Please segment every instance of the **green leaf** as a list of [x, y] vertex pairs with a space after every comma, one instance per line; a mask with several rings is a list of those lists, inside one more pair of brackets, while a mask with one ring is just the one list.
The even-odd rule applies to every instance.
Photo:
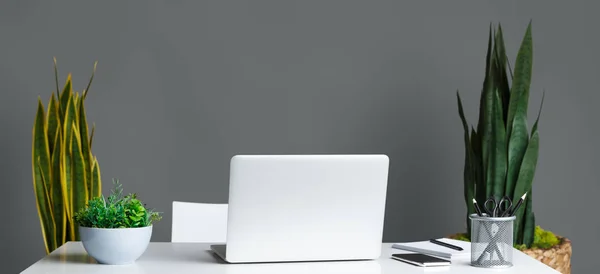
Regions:
[[495, 63], [497, 75], [495, 78], [496, 82], [495, 85], [499, 90], [500, 95], [502, 103], [503, 122], [506, 124], [508, 110], [508, 106], [510, 98], [510, 88], [506, 71], [506, 65], [507, 61], [506, 54], [503, 37], [501, 25], [499, 23], [495, 39]]
[[48, 140], [49, 148], [54, 148], [54, 143], [56, 138], [57, 132], [60, 126], [60, 121], [58, 109], [58, 104], [53, 93], [48, 104], [48, 111], [46, 121], [47, 119], [47, 126]]
[[492, 130], [490, 156], [489, 182], [492, 184], [492, 195], [498, 199], [504, 195], [506, 174], [506, 161], [507, 157], [505, 147], [506, 149], [506, 139], [505, 126], [503, 122], [502, 102], [497, 88], [494, 93], [493, 102], [493, 115], [491, 123], [492, 125]]
[[514, 119], [512, 126], [513, 128], [508, 145], [508, 170], [505, 194], [511, 197], [515, 194], [515, 189], [524, 156], [528, 146], [529, 138], [526, 124], [527, 120], [526, 113], [518, 111]]
[[[66, 113], [65, 114], [64, 123], [62, 127], [63, 131], [63, 135], [67, 141], [71, 142], [71, 137], [72, 131], [71, 129], [73, 125], [78, 125], [78, 116], [75, 104], [76, 104], [75, 100], [75, 96], [70, 96], [65, 106]], [[68, 144], [63, 147], [69, 148]]]
[[528, 146], [529, 138], [527, 128], [527, 117], [529, 89], [531, 79], [532, 61], [532, 52], [531, 23], [530, 23], [517, 57], [517, 61], [515, 69], [516, 77], [513, 82], [513, 86], [509, 108], [509, 121], [507, 129], [509, 131], [510, 137], [508, 150], [509, 164], [506, 188], [506, 195], [521, 197], [515, 191], [517, 181], [521, 167], [525, 152]]
[[490, 141], [491, 128], [489, 123], [492, 109], [491, 106], [492, 99], [491, 97], [493, 85], [493, 78], [490, 78], [491, 72], [490, 74], [493, 55], [492, 52], [492, 39], [494, 35], [493, 32], [492, 25], [490, 24], [487, 53], [486, 56], [486, 66], [485, 77], [480, 98], [479, 118], [477, 128], [477, 132], [480, 136], [481, 150], [481, 160], [482, 172], [484, 180], [482, 182], [486, 187], [484, 187], [485, 192], [487, 192], [487, 185], [486, 176], [488, 168], [488, 157]]
[[515, 64], [515, 68], [511, 91], [511, 95], [507, 120], [507, 130], [509, 137], [512, 133], [514, 119], [517, 112], [522, 112], [527, 113], [528, 100], [529, 96], [529, 91], [531, 79], [533, 59], [533, 48], [531, 28], [531, 21], [527, 28], [527, 30], [520, 47]]
[[93, 143], [93, 139], [95, 131], [95, 123], [93, 123], [91, 132], [89, 140], [89, 146], [91, 150]]
[[[71, 145], [72, 137], [64, 137], [62, 147], [63, 147], [61, 155], [62, 159], [60, 167], [61, 173], [61, 181], [63, 196], [63, 200], [66, 201], [65, 205], [67, 216], [67, 229], [70, 233], [66, 236], [73, 241], [75, 238], [75, 229], [74, 224], [69, 220], [72, 220], [76, 211], [73, 208], [73, 194], [72, 187], [73, 183], [72, 172], [72, 155], [69, 148]], [[73, 136], [70, 133], [69, 136]]]
[[85, 110], [84, 102], [83, 97], [80, 101], [78, 110], [79, 124], [80, 137], [81, 145], [81, 149], [84, 162], [84, 166], [86, 177], [86, 186], [89, 197], [87, 198], [89, 199], [93, 198], [95, 193], [94, 188], [92, 177], [92, 165], [93, 161], [88, 136], [88, 127]]
[[141, 217], [140, 217], [136, 215], [130, 215], [129, 217], [132, 221], [137, 222], [141, 220]]
[[490, 65], [492, 56], [492, 52], [493, 34], [492, 24], [490, 24], [489, 29], [489, 33], [487, 49], [486, 58], [485, 76], [483, 86], [480, 97], [478, 124], [477, 127], [477, 131], [481, 136], [484, 131], [483, 124], [484, 126], [485, 100], [485, 93], [488, 81], [488, 76], [490, 69]]
[[482, 159], [485, 182], [485, 189], [486, 197], [490, 197], [494, 192], [494, 174], [496, 173], [494, 165], [495, 155], [498, 148], [495, 147], [494, 137], [496, 129], [494, 128], [496, 124], [495, 119], [495, 91], [493, 83], [494, 83], [494, 70], [492, 66], [492, 70], [488, 74], [486, 82], [486, 86], [484, 89], [485, 95], [484, 108], [484, 122], [482, 136]]
[[[46, 178], [51, 178], [50, 163], [50, 154], [48, 141], [47, 136], [47, 125], [45, 120], [44, 109], [43, 105], [40, 98], [38, 98], [38, 106], [36, 115], [36, 119], [34, 123], [33, 142], [33, 170], [37, 169], [37, 164], [36, 162], [39, 157], [41, 171]], [[41, 179], [37, 176], [40, 176], [34, 174], [34, 179]], [[47, 186], [48, 188], [51, 186]]]
[[32, 156], [33, 187], [36, 197], [36, 205], [38, 212], [41, 227], [47, 253], [55, 248], [56, 239], [54, 233], [55, 224], [52, 218], [52, 210], [50, 204], [50, 198], [48, 190], [50, 187], [44, 178], [51, 178], [50, 167], [50, 155], [47, 136], [47, 127], [45, 119], [45, 113], [43, 105], [40, 98], [38, 98], [38, 104], [33, 129]]
[[54, 64], [55, 81], [56, 87], [56, 93], [59, 97], [60, 95], [58, 74], [57, 63], [56, 57], [53, 58]]
[[533, 133], [538, 131], [538, 127], [539, 119], [540, 118], [543, 107], [545, 96], [545, 91], [542, 95], [542, 97], [540, 105], [536, 119], [532, 128], [532, 136], [533, 134]]
[[94, 66], [90, 79], [86, 88], [83, 92], [82, 97], [84, 99], [86, 98], [90, 88], [96, 71], [97, 63], [96, 61], [94, 64]]
[[96, 157], [94, 157], [92, 167], [92, 174], [91, 178], [92, 182], [92, 196], [95, 197], [99, 197], [101, 194], [101, 174], [98, 162]]
[[61, 171], [60, 167], [61, 161], [62, 139], [62, 134], [60, 128], [56, 128], [57, 133], [56, 133], [52, 155], [52, 160], [51, 165], [52, 170], [51, 187], [50, 194], [51, 192], [52, 204], [56, 227], [56, 236], [58, 243], [63, 244], [66, 240], [66, 226], [67, 222], [65, 205], [63, 198], [61, 175]]
[[39, 171], [41, 175], [42, 184], [44, 193], [43, 194], [44, 200], [42, 203], [46, 205], [42, 206], [47, 209], [46, 216], [42, 219], [44, 219], [43, 230], [44, 228], [44, 237], [48, 244], [49, 250], [55, 250], [58, 246], [57, 247], [56, 230], [56, 226], [52, 210], [52, 206], [50, 200], [50, 196], [49, 191], [47, 187], [49, 183], [45, 178], [44, 172], [43, 174], [42, 169], [40, 158], [38, 158], [37, 165]]
[[[537, 130], [533, 132], [533, 134], [529, 142], [527, 149], [525, 153], [519, 174], [518, 179], [513, 197], [513, 201], [517, 201], [523, 194], [530, 191], [534, 177], [538, 158], [539, 140], [539, 136]], [[523, 227], [523, 218], [525, 207], [521, 206], [519, 210], [515, 214], [516, 217], [515, 224], [516, 231], [521, 231]]]
[[72, 75], [68, 74], [67, 78], [66, 83], [61, 94], [59, 96], [59, 102], [60, 100], [59, 108], [59, 112], [61, 116], [60, 116], [62, 121], [65, 121], [65, 117], [68, 107], [68, 102], [70, 101], [73, 94], [72, 85]]
[[527, 195], [527, 202], [525, 206], [524, 221], [524, 225], [522, 233], [523, 233], [523, 239], [522, 243], [526, 245], [527, 247], [531, 247], [534, 241], [535, 229], [536, 228], [535, 221], [535, 215], [532, 208], [532, 190], [530, 190]]
[[73, 201], [74, 211], [77, 211], [84, 207], [88, 199], [88, 193], [86, 181], [86, 175], [85, 164], [81, 148], [81, 143], [80, 134], [76, 126], [72, 125], [72, 132], [73, 136], [71, 139], [72, 167], [72, 175], [73, 183], [72, 187], [73, 191]]
[[482, 163], [481, 156], [482, 158], [481, 146], [481, 142], [479, 134], [473, 129], [471, 131], [471, 146], [473, 152], [471, 162], [471, 167], [472, 167], [475, 180], [475, 197], [478, 202], [482, 203], [486, 199], [485, 182], [483, 171]]
[[[469, 128], [465, 117], [463, 108], [462, 103], [459, 92], [457, 90], [457, 96], [459, 115], [463, 125], [464, 133], [465, 153], [464, 176], [464, 194], [465, 202], [467, 207], [468, 215], [472, 214], [474, 211], [471, 200], [474, 198], [474, 192], [475, 182], [473, 176], [471, 157], [472, 153], [471, 146], [469, 138]], [[471, 223], [468, 220], [467, 223]]]

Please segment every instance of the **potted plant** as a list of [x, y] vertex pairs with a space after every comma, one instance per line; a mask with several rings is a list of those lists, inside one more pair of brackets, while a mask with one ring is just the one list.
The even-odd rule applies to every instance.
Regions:
[[74, 216], [74, 220], [78, 225], [82, 243], [88, 254], [100, 263], [119, 265], [134, 263], [145, 251], [150, 241], [152, 230], [152, 223], [161, 219], [160, 213], [147, 208], [137, 197], [135, 193], [123, 196], [123, 189], [118, 180], [112, 180], [115, 187], [107, 199], [103, 196], [91, 199], [84, 208], [80, 209]]
[[571, 242], [566, 238], [557, 236], [537, 226], [532, 208], [532, 185], [538, 158], [539, 139], [538, 124], [541, 112], [541, 106], [530, 133], [527, 128], [527, 115], [533, 59], [533, 47], [530, 21], [517, 55], [513, 74], [507, 61], [501, 26], [499, 24], [495, 32], [490, 25], [486, 62], [486, 71], [480, 99], [479, 118], [476, 128], [470, 127], [466, 120], [460, 96], [457, 91], [458, 108], [464, 131], [465, 156], [464, 175], [464, 197], [467, 208], [466, 216], [467, 224], [467, 233], [457, 234], [453, 238], [470, 240], [470, 223], [468, 216], [475, 212], [472, 200], [474, 199], [482, 206], [488, 197], [494, 197], [498, 200], [507, 195], [515, 203], [527, 192], [526, 198], [519, 210], [515, 213], [516, 219], [514, 223], [514, 245], [523, 252], [564, 273], [570, 273]]
[[33, 185], [37, 209], [44, 241], [46, 253], [50, 253], [68, 241], [79, 241], [79, 235], [72, 218], [74, 213], [90, 199], [100, 196], [102, 187], [99, 164], [97, 159], [92, 152], [92, 145], [95, 126], [91, 127], [91, 133], [88, 126], [84, 102], [87, 98], [94, 75], [96, 63], [86, 88], [80, 93], [74, 92], [71, 74], [69, 74], [62, 91], [59, 90], [58, 69], [54, 58], [54, 67], [56, 86], [56, 92], [51, 94], [46, 111], [41, 100], [38, 96], [37, 110], [34, 121], [32, 147], [32, 163]]

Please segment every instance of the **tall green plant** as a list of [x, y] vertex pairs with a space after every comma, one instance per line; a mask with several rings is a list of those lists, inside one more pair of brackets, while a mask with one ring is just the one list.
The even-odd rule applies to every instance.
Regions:
[[63, 89], [59, 92], [58, 71], [55, 58], [54, 67], [56, 83], [56, 92], [51, 95], [46, 112], [39, 96], [33, 130], [32, 155], [32, 165], [33, 183], [36, 202], [43, 237], [47, 254], [51, 252], [66, 242], [80, 239], [72, 216], [80, 209], [84, 207], [88, 200], [101, 195], [101, 177], [98, 162], [91, 150], [95, 125], [89, 134], [84, 102], [89, 92], [96, 68], [95, 63], [92, 75], [86, 88], [81, 93], [73, 92], [71, 74], [69, 74]]
[[464, 175], [464, 196], [467, 207], [467, 225], [470, 233], [470, 223], [468, 215], [475, 213], [472, 198], [476, 199], [479, 205], [483, 205], [486, 199], [493, 196], [498, 200], [505, 195], [513, 199], [513, 205], [524, 193], [528, 193], [525, 202], [516, 213], [516, 219], [514, 225], [514, 243], [530, 247], [534, 240], [535, 216], [532, 207], [532, 185], [538, 158], [539, 138], [538, 123], [542, 107], [529, 134], [527, 127], [527, 116], [533, 57], [532, 35], [530, 22], [520, 46], [515, 63], [514, 76], [507, 61], [501, 25], [495, 31], [490, 25], [486, 62], [486, 71], [480, 98], [479, 118], [477, 128], [469, 127], [465, 117], [460, 96], [457, 90], [458, 108], [464, 131], [465, 154]]

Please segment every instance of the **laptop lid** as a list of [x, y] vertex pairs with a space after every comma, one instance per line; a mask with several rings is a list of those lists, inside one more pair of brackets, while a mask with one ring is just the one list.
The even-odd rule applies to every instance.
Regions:
[[387, 187], [389, 160], [386, 155], [238, 155], [231, 158], [226, 260], [231, 262], [321, 261], [328, 260], [341, 260], [374, 259], [380, 257]]

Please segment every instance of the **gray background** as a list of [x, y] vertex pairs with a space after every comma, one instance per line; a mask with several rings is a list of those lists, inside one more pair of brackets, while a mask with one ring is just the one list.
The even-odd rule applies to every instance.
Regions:
[[535, 209], [539, 225], [574, 240], [573, 273], [588, 273], [596, 266], [599, 224], [595, 217], [599, 188], [596, 175], [598, 156], [597, 135], [600, 131], [597, 82], [600, 71], [600, 40], [597, 35], [599, 2], [593, 1], [216, 1], [0, 1], [0, 133], [0, 177], [2, 185], [0, 239], [2, 273], [17, 273], [45, 255], [31, 182], [31, 133], [37, 96], [48, 99], [54, 87], [52, 57], [57, 56], [62, 80], [72, 71], [77, 91], [84, 88], [95, 60], [99, 61], [96, 81], [86, 102], [89, 122], [95, 122], [97, 127], [93, 151], [101, 163], [105, 194], [113, 177], [121, 178], [127, 192], [137, 192], [147, 204], [165, 212], [164, 220], [156, 224], [152, 241], [170, 241], [171, 201], [227, 202], [229, 157], [239, 153], [387, 153], [391, 158], [384, 241], [407, 241], [437, 237], [464, 230], [462, 183], [463, 154], [462, 131], [456, 105], [455, 91], [461, 89], [469, 121], [474, 122], [482, 80], [489, 22], [503, 22], [508, 55], [513, 61], [528, 21], [533, 18], [534, 71], [531, 95], [530, 120], [534, 118], [544, 89], [547, 95], [540, 126], [541, 148], [538, 171], [535, 180]]

